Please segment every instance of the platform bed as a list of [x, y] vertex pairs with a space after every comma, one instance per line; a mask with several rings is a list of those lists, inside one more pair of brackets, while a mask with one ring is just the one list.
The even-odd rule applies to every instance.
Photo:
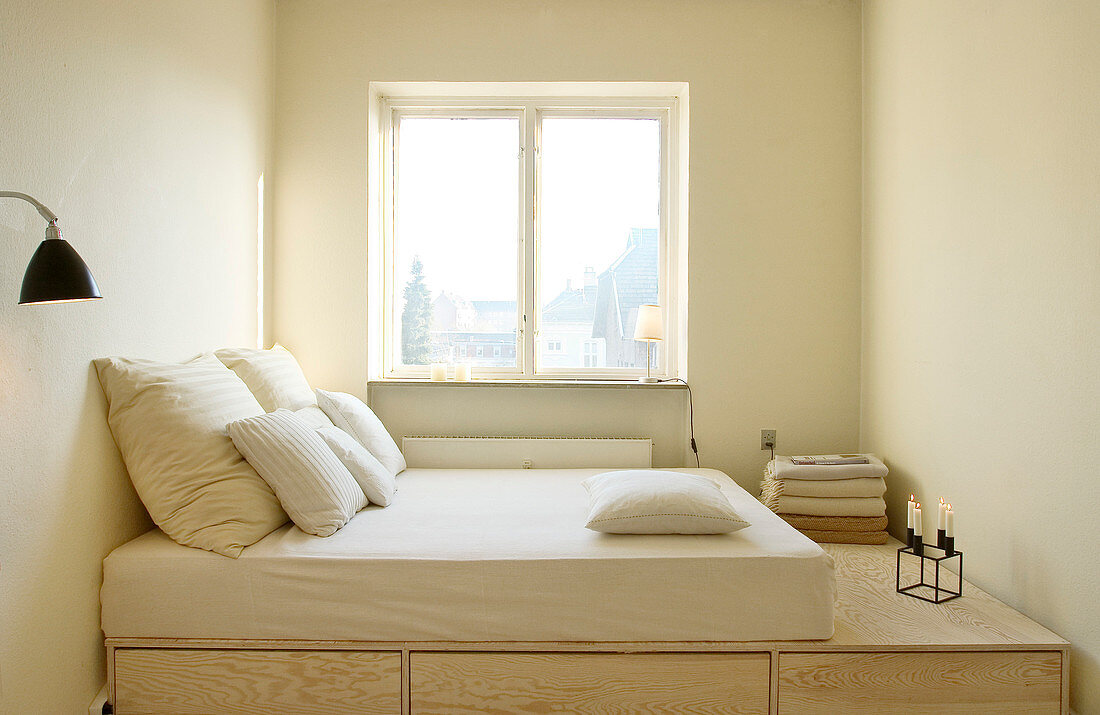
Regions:
[[352, 641], [107, 638], [109, 693], [116, 713], [271, 713], [571, 712], [862, 713], [961, 712], [1068, 713], [1068, 642], [968, 583], [963, 597], [937, 606], [894, 593], [895, 541], [882, 547], [825, 545], [836, 562], [838, 595], [834, 637], [822, 641], [690, 642], [475, 642], [429, 641], [371, 642]]

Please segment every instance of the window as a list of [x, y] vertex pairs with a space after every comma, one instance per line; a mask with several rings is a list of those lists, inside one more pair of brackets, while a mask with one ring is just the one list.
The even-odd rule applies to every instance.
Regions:
[[585, 340], [583, 350], [584, 367], [597, 367], [601, 359], [600, 342], [593, 340]]
[[[383, 313], [369, 331], [377, 340], [384, 377], [425, 377], [432, 362], [460, 360], [474, 352], [481, 376], [503, 378], [632, 378], [645, 373], [646, 344], [632, 339], [639, 305], [654, 303], [664, 306], [666, 342], [654, 344], [654, 374], [674, 376], [681, 347], [682, 229], [680, 99], [663, 86], [651, 96], [550, 96], [512, 94], [516, 86], [496, 87], [476, 96], [420, 95], [417, 82], [378, 88], [379, 225], [374, 233], [383, 249], [370, 255], [382, 260], [380, 295]], [[431, 91], [464, 89], [432, 83]], [[596, 83], [591, 91], [615, 87]]]

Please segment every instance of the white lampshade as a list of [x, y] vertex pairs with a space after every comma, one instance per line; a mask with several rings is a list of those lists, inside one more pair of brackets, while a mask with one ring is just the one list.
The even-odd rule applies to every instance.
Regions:
[[639, 307], [634, 336], [635, 341], [659, 341], [664, 339], [662, 312], [659, 305], [643, 305]]

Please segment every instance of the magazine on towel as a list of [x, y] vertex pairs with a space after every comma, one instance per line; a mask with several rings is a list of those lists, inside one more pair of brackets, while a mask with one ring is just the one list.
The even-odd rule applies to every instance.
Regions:
[[836, 454], [832, 455], [800, 456], [793, 456], [790, 458], [793, 464], [801, 466], [838, 465], [861, 464], [869, 464], [870, 460], [866, 455], [858, 454]]

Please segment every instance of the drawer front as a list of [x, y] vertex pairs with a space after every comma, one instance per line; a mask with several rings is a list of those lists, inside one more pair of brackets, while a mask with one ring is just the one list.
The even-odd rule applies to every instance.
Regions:
[[779, 688], [778, 705], [780, 713], [873, 713], [877, 714], [925, 712], [964, 713], [1003, 711], [1015, 713], [1059, 713], [1061, 694], [1061, 654], [1055, 652], [927, 652], [905, 653], [783, 653], [779, 655]]
[[412, 713], [509, 712], [574, 712], [597, 713], [649, 712], [768, 713], [770, 657], [768, 653], [717, 654], [657, 653], [467, 653], [415, 652], [410, 655], [410, 701]]
[[132, 713], [329, 713], [400, 713], [401, 681], [401, 656], [399, 652], [162, 649], [116, 649], [115, 654], [115, 712], [124, 715]]

